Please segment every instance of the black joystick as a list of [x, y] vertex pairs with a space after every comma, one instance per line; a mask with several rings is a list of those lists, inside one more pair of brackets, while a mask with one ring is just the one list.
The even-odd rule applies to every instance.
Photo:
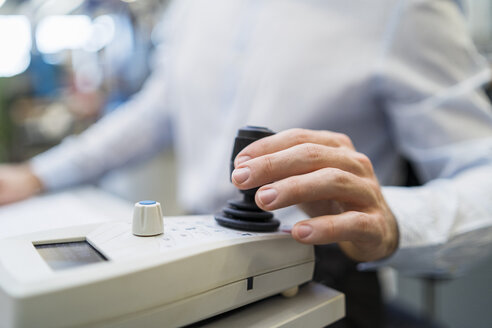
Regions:
[[[243, 195], [243, 200], [229, 200], [228, 205], [222, 209], [222, 212], [216, 214], [215, 219], [220, 225], [236, 229], [248, 231], [267, 232], [274, 231], [278, 229], [280, 222], [274, 218], [273, 213], [264, 211], [257, 206], [255, 202], [255, 194], [259, 188], [244, 190], [239, 190]], [[238, 153], [247, 146], [253, 142], [262, 138], [275, 134], [274, 132], [269, 129], [264, 127], [248, 126], [239, 129], [235, 141], [230, 164], [230, 175], [234, 169], [234, 161]]]

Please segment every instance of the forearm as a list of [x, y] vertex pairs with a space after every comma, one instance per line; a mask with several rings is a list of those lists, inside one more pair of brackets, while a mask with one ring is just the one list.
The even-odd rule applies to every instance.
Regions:
[[30, 163], [34, 173], [38, 176], [47, 190], [52, 190], [93, 180], [110, 170], [147, 157], [170, 140], [169, 124], [162, 97], [163, 92], [161, 80], [155, 77], [149, 81], [138, 95], [111, 114], [102, 119], [79, 136], [67, 138], [59, 145], [48, 151], [33, 158]]

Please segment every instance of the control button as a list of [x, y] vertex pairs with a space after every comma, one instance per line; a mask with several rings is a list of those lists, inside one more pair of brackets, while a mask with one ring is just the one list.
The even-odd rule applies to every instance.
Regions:
[[145, 200], [136, 203], [134, 207], [133, 216], [133, 234], [139, 236], [153, 236], [161, 234], [164, 232], [163, 223], [163, 216], [161, 207], [160, 203], [155, 201]]

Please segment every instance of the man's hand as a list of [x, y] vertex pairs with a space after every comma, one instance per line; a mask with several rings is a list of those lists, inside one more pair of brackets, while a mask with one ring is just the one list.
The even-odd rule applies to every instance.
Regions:
[[29, 166], [25, 164], [19, 164], [15, 165], [9, 164], [0, 165], [0, 205], [2, 205], [25, 199], [39, 193], [42, 189], [42, 183], [33, 173]]
[[292, 129], [259, 140], [249, 145], [237, 155], [232, 180], [237, 188], [246, 189], [262, 186], [255, 195], [257, 206], [268, 211], [297, 204], [312, 218], [298, 223], [292, 228], [292, 236], [300, 242], [310, 244], [323, 244], [338, 242], [343, 251], [350, 257], [358, 261], [371, 261], [384, 258], [392, 254], [398, 246], [399, 235], [396, 221], [384, 198], [370, 161], [366, 156], [356, 151], [347, 135], [326, 131], [315, 131], [299, 129]]

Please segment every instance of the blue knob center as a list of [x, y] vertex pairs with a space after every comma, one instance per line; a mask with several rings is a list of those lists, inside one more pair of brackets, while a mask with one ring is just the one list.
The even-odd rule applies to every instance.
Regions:
[[142, 205], [152, 205], [156, 204], [156, 201], [148, 200], [143, 200], [145, 201], [140, 201], [139, 204]]

